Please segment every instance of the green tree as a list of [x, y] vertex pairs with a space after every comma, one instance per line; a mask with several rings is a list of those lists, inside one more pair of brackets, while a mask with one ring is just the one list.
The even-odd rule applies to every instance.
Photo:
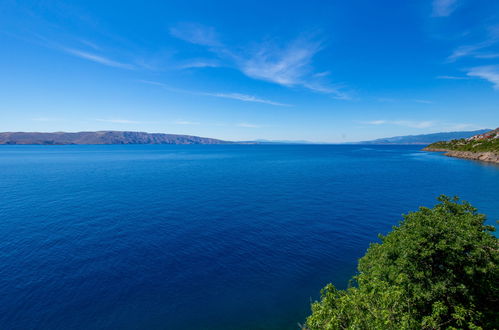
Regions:
[[467, 202], [461, 202], [456, 198], [441, 196], [437, 205], [432, 209], [424, 207], [404, 216], [404, 220], [386, 236], [380, 236], [381, 243], [371, 244], [365, 256], [359, 260], [358, 273], [347, 290], [338, 290], [330, 283], [321, 292], [321, 300], [312, 304], [312, 314], [307, 319], [305, 328], [310, 329], [496, 329], [499, 325], [499, 273], [498, 269], [499, 245], [498, 239], [492, 234], [494, 227], [484, 225], [485, 217]]

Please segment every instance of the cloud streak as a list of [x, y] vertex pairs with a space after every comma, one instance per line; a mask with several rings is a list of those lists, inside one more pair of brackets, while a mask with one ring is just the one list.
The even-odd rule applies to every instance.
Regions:
[[433, 0], [432, 7], [432, 16], [435, 17], [446, 17], [451, 15], [457, 7], [458, 3], [457, 0]]
[[274, 45], [268, 44], [259, 45], [248, 57], [238, 57], [237, 62], [239, 69], [247, 76], [253, 78], [272, 82], [286, 86], [291, 86], [303, 84], [303, 79], [307, 71], [313, 56], [320, 50], [321, 46], [319, 42], [307, 40], [303, 38], [293, 42], [281, 50]]
[[128, 70], [134, 69], [134, 66], [129, 64], [116, 61], [107, 58], [102, 56], [87, 52], [70, 48], [63, 48], [63, 51], [74, 56], [91, 61], [108, 66], [112, 67], [126, 69], [130, 69]]
[[178, 120], [174, 122], [174, 124], [179, 125], [200, 125], [200, 123], [199, 122], [195, 122], [182, 120]]
[[431, 127], [435, 125], [435, 121], [416, 121], [400, 120], [396, 121], [382, 120], [376, 120], [372, 121], [361, 122], [362, 124], [373, 125], [391, 125], [402, 126], [412, 128], [418, 128], [420, 129], [427, 128]]
[[237, 127], [250, 128], [259, 128], [263, 126], [254, 124], [247, 123], [240, 123], [236, 125]]
[[235, 51], [222, 43], [213, 28], [191, 23], [178, 25], [170, 29], [170, 34], [174, 37], [193, 44], [204, 46], [218, 58], [225, 61], [229, 67], [233, 67], [248, 77], [257, 80], [265, 81], [288, 87], [302, 87], [320, 93], [329, 94], [338, 99], [348, 99], [352, 98], [342, 90], [344, 86], [332, 85], [327, 79], [330, 72], [314, 72], [312, 65], [313, 57], [323, 49], [323, 42], [314, 35], [308, 35], [304, 34], [285, 45], [279, 45], [272, 41], [266, 41]]
[[60, 118], [42, 117], [37, 117], [35, 118], [31, 118], [32, 121], [43, 122], [51, 122], [64, 120]]
[[426, 104], [433, 104], [434, 102], [430, 100], [418, 99], [414, 99], [413, 101], [417, 103]]
[[471, 45], [465, 45], [457, 47], [447, 59], [448, 62], [453, 62], [463, 57], [474, 57], [480, 59], [491, 59], [499, 57], [499, 53], [489, 52], [482, 51], [495, 45], [499, 42], [499, 25], [494, 25], [487, 28], [487, 35], [486, 39], [481, 42]]
[[[111, 67], [131, 70], [136, 69], [136, 66], [131, 64], [113, 60], [107, 57], [95, 53], [95, 51], [101, 51], [101, 48], [97, 45], [87, 40], [79, 38], [73, 38], [73, 44], [75, 40], [79, 44], [78, 48], [84, 47], [93, 49], [91, 51], [87, 51], [64, 45], [60, 43], [47, 38], [40, 34], [32, 33], [26, 39], [22, 38], [22, 39], [40, 46], [52, 49], [83, 59]], [[17, 39], [22, 37], [16, 35]]]
[[189, 61], [179, 65], [178, 68], [181, 69], [202, 68], [209, 68], [220, 67], [221, 65], [217, 61], [207, 60], [199, 59], [201, 60], [195, 60]]
[[481, 127], [474, 124], [466, 123], [455, 123], [432, 121], [415, 121], [401, 120], [397, 121], [381, 120], [372, 120], [374, 121], [361, 122], [361, 124], [374, 125], [391, 125], [407, 127], [412, 128], [423, 129], [432, 127], [437, 128], [442, 131], [452, 131], [469, 129], [480, 129]]
[[124, 119], [96, 119], [96, 121], [101, 122], [119, 124], [141, 124], [145, 122], [143, 122], [130, 120]]
[[153, 81], [139, 80], [140, 84], [141, 83], [152, 85], [160, 87], [171, 92], [182, 93], [194, 95], [215, 97], [219, 98], [230, 99], [246, 102], [260, 103], [265, 104], [276, 106], [292, 106], [292, 105], [274, 101], [257, 97], [257, 96], [250, 95], [238, 93], [218, 93], [198, 91], [193, 91], [175, 88], [174, 88], [162, 83]]
[[453, 80], [465, 80], [470, 78], [468, 77], [455, 76], [441, 75], [443, 76], [439, 76], [435, 77], [438, 79]]
[[473, 45], [467, 45], [461, 46], [455, 49], [452, 53], [447, 59], [448, 62], [453, 62], [463, 57], [471, 56], [475, 56], [476, 57], [481, 55], [476, 52], [482, 48], [486, 48], [494, 43], [491, 41], [487, 41], [485, 42], [480, 43]]
[[379, 102], [386, 103], [405, 102], [413, 102], [423, 104], [434, 104], [434, 102], [430, 100], [422, 99], [411, 99], [407, 100], [403, 99], [399, 99], [383, 97], [382, 97], [375, 99]]
[[493, 84], [493, 88], [497, 90], [499, 90], [499, 65], [493, 65], [489, 66], [482, 66], [473, 68], [466, 74], [471, 77], [476, 77], [487, 80], [488, 81]]
[[214, 47], [221, 46], [214, 28], [195, 23], [181, 23], [169, 29], [170, 34], [175, 37], [184, 41], [195, 44], [205, 46], [210, 46]]
[[200, 95], [204, 95], [222, 98], [232, 99], [241, 101], [246, 102], [251, 102], [267, 104], [277, 106], [291, 106], [291, 105], [260, 98], [250, 95], [243, 94], [237, 93], [200, 93]]

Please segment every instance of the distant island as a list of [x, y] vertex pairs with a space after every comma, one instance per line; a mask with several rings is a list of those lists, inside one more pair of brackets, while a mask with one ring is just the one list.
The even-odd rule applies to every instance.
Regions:
[[374, 140], [357, 142], [356, 144], [367, 144], [390, 145], [412, 145], [410, 144], [419, 145], [428, 145], [428, 144], [440, 141], [447, 141], [457, 139], [463, 139], [469, 138], [476, 135], [485, 133], [491, 130], [489, 129], [480, 129], [482, 130], [470, 131], [444, 132], [428, 134], [416, 135], [400, 136], [385, 138], [376, 139]]
[[441, 141], [433, 143], [424, 148], [425, 151], [435, 151], [446, 152], [445, 155], [453, 157], [463, 158], [490, 162], [499, 163], [499, 128], [464, 139], [456, 139], [449, 141]]
[[19, 145], [56, 145], [107, 144], [229, 144], [234, 142], [196, 136], [155, 133], [151, 133], [127, 131], [96, 131], [94, 132], [77, 132], [73, 133], [61, 132], [48, 133], [28, 132], [6, 132], [0, 133], [0, 144]]

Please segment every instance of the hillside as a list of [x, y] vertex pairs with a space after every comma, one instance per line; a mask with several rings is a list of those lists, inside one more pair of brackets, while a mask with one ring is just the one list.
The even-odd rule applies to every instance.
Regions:
[[478, 134], [466, 139], [459, 139], [448, 141], [442, 141], [430, 144], [422, 150], [429, 151], [445, 151], [447, 156], [487, 161], [492, 162], [499, 163], [499, 128], [484, 133]]
[[8, 132], [0, 133], [0, 144], [17, 144], [26, 145], [30, 144], [41, 145], [57, 145], [80, 144], [226, 144], [231, 142], [208, 138], [194, 136], [170, 134], [123, 131], [97, 131], [95, 132], [79, 132], [71, 133], [61, 132], [49, 133], [27, 132]]
[[422, 144], [426, 145], [432, 143], [440, 141], [446, 141], [450, 140], [467, 138], [490, 131], [490, 129], [481, 129], [483, 130], [469, 131], [446, 132], [427, 134], [417, 135], [399, 136], [387, 138], [383, 138], [374, 140], [359, 142], [359, 144]]
[[456, 139], [449, 141], [441, 141], [431, 144], [424, 150], [437, 149], [448, 151], [451, 150], [460, 151], [483, 152], [499, 152], [499, 127], [497, 129], [473, 136], [467, 139]]

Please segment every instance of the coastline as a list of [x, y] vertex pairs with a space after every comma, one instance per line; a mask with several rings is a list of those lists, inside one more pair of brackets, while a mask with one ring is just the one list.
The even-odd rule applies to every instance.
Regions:
[[427, 148], [422, 149], [423, 151], [440, 152], [445, 152], [444, 155], [451, 157], [467, 159], [472, 160], [476, 160], [494, 163], [499, 164], [499, 154], [492, 152], [481, 152], [461, 151], [453, 150], [438, 148]]

